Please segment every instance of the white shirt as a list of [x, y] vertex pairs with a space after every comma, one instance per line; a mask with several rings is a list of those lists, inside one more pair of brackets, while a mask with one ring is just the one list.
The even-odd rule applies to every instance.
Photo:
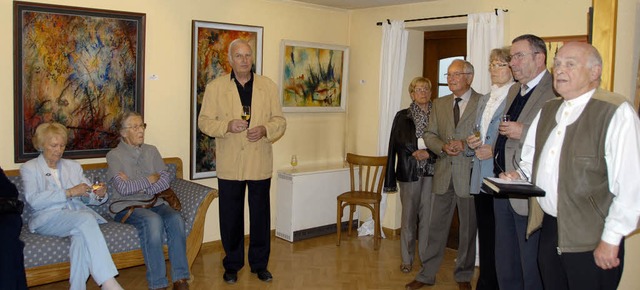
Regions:
[[544, 70], [540, 73], [534, 78], [527, 83], [526, 82], [527, 88], [528, 89], [524, 91], [523, 92], [521, 88], [521, 95], [523, 96], [527, 93], [532, 89], [538, 85], [542, 78], [546, 70]]
[[[618, 245], [623, 237], [635, 230], [640, 216], [640, 179], [637, 174], [640, 170], [640, 121], [632, 107], [627, 103], [623, 103], [614, 113], [605, 138], [605, 159], [608, 173], [609, 189], [615, 196], [609, 210], [601, 239], [610, 244]], [[572, 100], [564, 101], [556, 115], [557, 126], [553, 129], [540, 154], [536, 183], [541, 188], [546, 191], [546, 196], [537, 198], [544, 212], [552, 216], [557, 217], [559, 159], [567, 126], [576, 121], [596, 90], [592, 90]], [[540, 115], [540, 111], [530, 126], [523, 146], [521, 166], [527, 175], [531, 176], [533, 158], [535, 151], [535, 138]]]
[[463, 100], [460, 100], [458, 104], [460, 111], [460, 116], [461, 118], [463, 114], [466, 107], [471, 96], [471, 89], [470, 89], [464, 93], [464, 94], [460, 96], [455, 96], [457, 95], [453, 94], [454, 98], [453, 99], [453, 104], [455, 108], [456, 98], [460, 98]]
[[496, 111], [507, 96], [510, 88], [514, 83], [513, 81], [509, 81], [509, 82], [500, 87], [492, 85], [489, 99], [486, 104], [481, 119], [481, 136], [487, 136], [488, 127]]

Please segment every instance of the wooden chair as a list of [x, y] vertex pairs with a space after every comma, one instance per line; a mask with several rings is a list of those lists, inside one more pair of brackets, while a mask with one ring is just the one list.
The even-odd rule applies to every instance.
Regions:
[[[349, 164], [350, 172], [350, 191], [343, 193], [337, 197], [337, 245], [340, 246], [341, 236], [341, 224], [344, 208], [348, 205], [350, 211], [348, 227], [348, 234], [350, 237], [353, 220], [353, 215], [356, 209], [356, 204], [365, 207], [371, 210], [372, 215], [374, 222], [374, 249], [378, 250], [381, 238], [380, 227], [380, 206], [383, 183], [386, 172], [387, 156], [380, 157], [364, 156], [348, 153], [346, 159]], [[356, 168], [358, 171], [356, 176]]]

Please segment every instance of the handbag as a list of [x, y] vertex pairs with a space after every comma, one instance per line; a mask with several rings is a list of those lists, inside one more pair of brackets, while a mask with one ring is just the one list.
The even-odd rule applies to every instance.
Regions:
[[0, 197], [0, 214], [22, 214], [23, 210], [24, 204], [22, 201], [17, 198], [10, 198]]
[[[136, 208], [145, 208], [145, 209], [153, 207], [156, 203], [159, 197], [164, 199], [174, 210], [181, 211], [181, 204], [175, 193], [171, 188], [167, 188], [167, 189], [161, 192], [156, 194], [152, 197], [147, 199], [127, 199], [123, 199], [112, 202], [109, 206], [110, 213], [117, 214], [123, 210], [127, 210], [127, 212], [119, 222], [124, 223], [130, 216]], [[124, 205], [123, 209], [121, 207]]]

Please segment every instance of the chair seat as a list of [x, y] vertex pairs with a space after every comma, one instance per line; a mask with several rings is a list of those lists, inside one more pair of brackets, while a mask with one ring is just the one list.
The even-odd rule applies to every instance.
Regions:
[[358, 203], [376, 203], [381, 201], [381, 195], [374, 192], [358, 191], [349, 191], [341, 194], [337, 197], [338, 201], [345, 201], [347, 200], [351, 202]]
[[[350, 176], [351, 190], [340, 194], [337, 198], [337, 245], [340, 246], [343, 210], [348, 206], [349, 210], [348, 232], [350, 237], [353, 220], [353, 216], [357, 206], [363, 206], [371, 210], [374, 223], [374, 250], [378, 250], [381, 238], [380, 229], [380, 212], [381, 194], [386, 170], [387, 160], [387, 156], [365, 156], [348, 153], [346, 159], [349, 165], [350, 171]], [[357, 167], [358, 174], [354, 173]]]

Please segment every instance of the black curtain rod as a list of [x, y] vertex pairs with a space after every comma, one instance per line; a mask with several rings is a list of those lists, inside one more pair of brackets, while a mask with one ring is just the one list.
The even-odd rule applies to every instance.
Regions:
[[[430, 20], [445, 19], [452, 18], [465, 17], [469, 15], [467, 14], [461, 14], [459, 15], [454, 15], [435, 17], [424, 18], [412, 19], [404, 20], [405, 24], [406, 22], [423, 21]], [[380, 26], [384, 23], [380, 22], [377, 22], [376, 26]], [[503, 12], [508, 12], [508, 9], [502, 9]], [[498, 9], [496, 9], [498, 8], [494, 9], [496, 15], [497, 15]], [[390, 19], [386, 19], [387, 23], [390, 24]]]

